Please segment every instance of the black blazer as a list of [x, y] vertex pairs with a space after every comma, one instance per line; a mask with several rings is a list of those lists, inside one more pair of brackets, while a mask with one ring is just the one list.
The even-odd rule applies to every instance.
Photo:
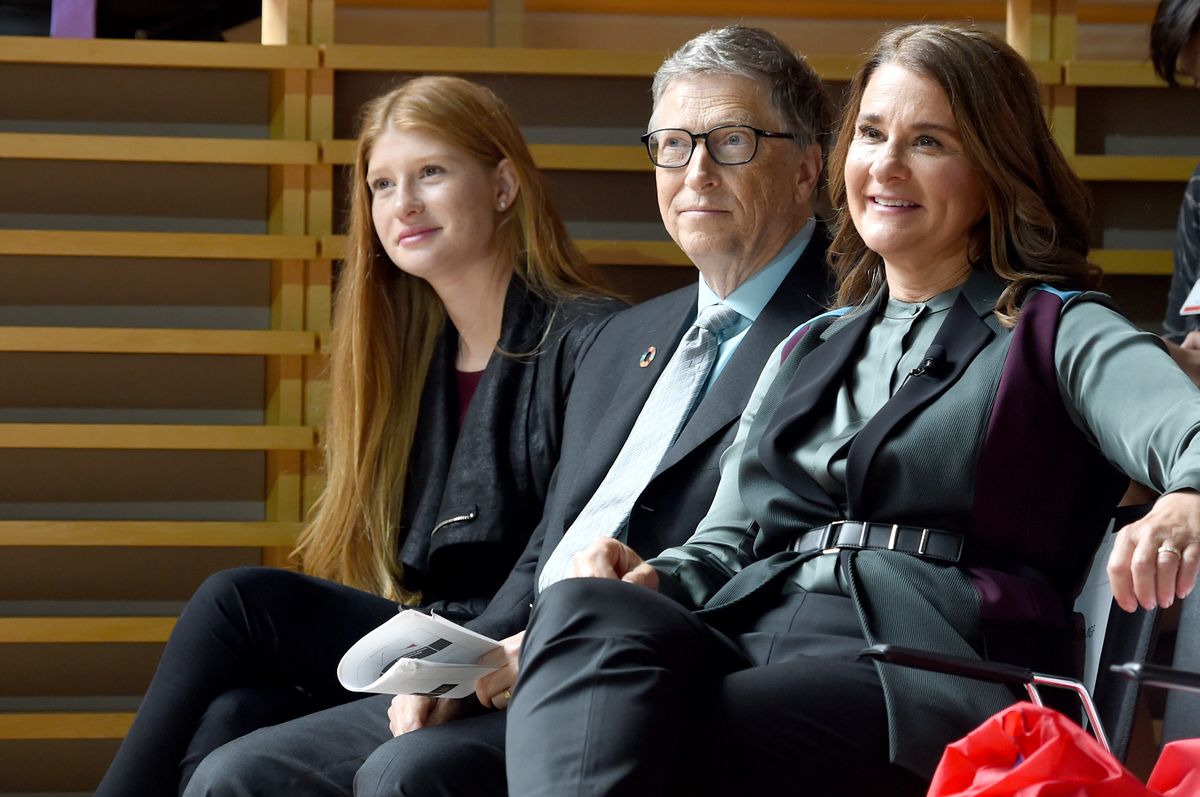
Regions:
[[[537, 573], [609, 470], [660, 373], [696, 315], [698, 287], [693, 285], [651, 300], [610, 317], [578, 367], [566, 411], [562, 449], [541, 520], [517, 564], [484, 612], [467, 626], [496, 639], [524, 630], [535, 597]], [[818, 224], [813, 238], [738, 347], [718, 379], [699, 404], [633, 509], [626, 542], [645, 558], [684, 541], [693, 532], [710, 505], [719, 479], [719, 459], [736, 434], [737, 422], [770, 352], [797, 326], [823, 310], [831, 288], [825, 258], [829, 241], [825, 226]], [[650, 345], [658, 350], [651, 366], [640, 368], [639, 360]]]
[[424, 386], [406, 486], [399, 553], [404, 566], [405, 587], [422, 592], [422, 601], [440, 614], [462, 621], [481, 613], [522, 553], [531, 530], [538, 525], [561, 448], [564, 407], [580, 361], [606, 317], [626, 305], [612, 299], [592, 297], [549, 303], [532, 293], [521, 280], [513, 278], [507, 292], [498, 349], [511, 355], [492, 355], [459, 429], [455, 364], [459, 335], [448, 320], [439, 338]]

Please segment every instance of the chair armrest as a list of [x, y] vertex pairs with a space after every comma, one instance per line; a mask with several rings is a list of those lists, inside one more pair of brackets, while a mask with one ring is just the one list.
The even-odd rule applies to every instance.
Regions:
[[1137, 682], [1143, 685], [1194, 692], [1200, 692], [1200, 673], [1192, 672], [1159, 665], [1133, 662], [1110, 666], [1111, 671], [1123, 677]]
[[860, 651], [859, 656], [898, 665], [969, 678], [1016, 687], [1023, 687], [1035, 681], [1035, 674], [1032, 670], [1015, 665], [964, 658], [895, 645], [877, 644]]

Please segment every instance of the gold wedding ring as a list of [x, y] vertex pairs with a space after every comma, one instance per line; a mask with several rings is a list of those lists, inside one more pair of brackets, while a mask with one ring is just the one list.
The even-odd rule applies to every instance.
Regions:
[[505, 699], [506, 702], [511, 701], [512, 693], [510, 688], [506, 688], [500, 695]]
[[1163, 544], [1157, 550], [1158, 555], [1164, 553], [1173, 555], [1177, 557], [1182, 558], [1179, 550], [1168, 544]]

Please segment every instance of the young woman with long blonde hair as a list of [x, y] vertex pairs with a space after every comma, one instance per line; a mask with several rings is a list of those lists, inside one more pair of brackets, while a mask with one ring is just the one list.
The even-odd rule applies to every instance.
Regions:
[[455, 77], [414, 78], [365, 106], [352, 171], [347, 255], [337, 279], [331, 338], [330, 397], [324, 449], [327, 481], [311, 521], [298, 541], [294, 558], [307, 575], [264, 567], [218, 572], [200, 587], [178, 622], [132, 728], [96, 794], [101, 795], [165, 795], [184, 791], [194, 769], [209, 751], [244, 733], [353, 699], [336, 681], [336, 662], [357, 638], [395, 613], [398, 604], [426, 606], [461, 620], [481, 610], [507, 575], [537, 523], [558, 453], [563, 409], [578, 358], [605, 318], [617, 308], [570, 241], [512, 115], [490, 90]]

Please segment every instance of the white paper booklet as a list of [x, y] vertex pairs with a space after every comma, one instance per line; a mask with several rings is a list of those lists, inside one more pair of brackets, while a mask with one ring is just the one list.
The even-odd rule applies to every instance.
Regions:
[[479, 657], [499, 646], [496, 642], [443, 618], [405, 609], [363, 637], [346, 652], [339, 663], [337, 673], [342, 686], [353, 691], [392, 694], [415, 694], [433, 697], [458, 698], [472, 694], [480, 677], [499, 668], [474, 664]]

